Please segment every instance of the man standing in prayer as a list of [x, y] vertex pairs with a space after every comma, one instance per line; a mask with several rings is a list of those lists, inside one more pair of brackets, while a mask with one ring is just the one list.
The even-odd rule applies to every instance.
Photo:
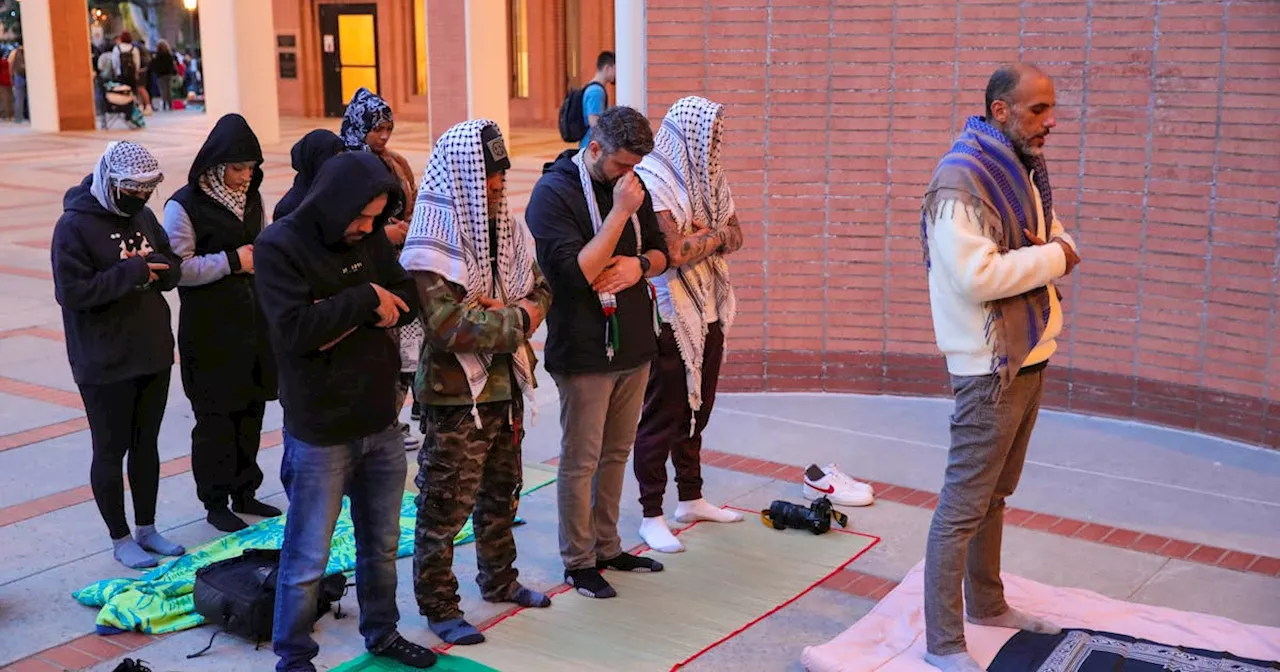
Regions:
[[513, 529], [521, 489], [524, 399], [533, 400], [535, 357], [528, 339], [539, 326], [551, 302], [550, 289], [537, 266], [533, 241], [526, 228], [508, 212], [504, 174], [511, 164], [498, 126], [489, 120], [471, 120], [452, 127], [437, 141], [421, 185], [401, 263], [413, 275], [425, 317], [426, 342], [416, 394], [423, 407], [424, 446], [419, 453], [417, 532], [415, 550], [415, 595], [432, 631], [448, 643], [467, 645], [483, 642], [485, 636], [463, 618], [453, 564], [454, 540], [469, 516], [473, 516], [481, 596], [489, 602], [512, 602], [524, 607], [550, 607], [548, 596], [520, 585], [514, 563], [517, 555]]
[[548, 316], [547, 367], [560, 390], [562, 443], [557, 482], [561, 553], [567, 583], [588, 597], [609, 598], [617, 594], [598, 570], [607, 568], [625, 571], [661, 571], [662, 563], [623, 552], [617, 529], [620, 500], [628, 455], [634, 441], [650, 364], [656, 354], [658, 318], [648, 279], [667, 269], [666, 244], [648, 196], [633, 169], [653, 148], [652, 130], [646, 117], [630, 107], [615, 107], [602, 113], [585, 149], [565, 152], [546, 167], [532, 194], [526, 216], [537, 245], [538, 263], [547, 275], [555, 297]]
[[657, 357], [651, 366], [635, 447], [634, 468], [644, 514], [639, 536], [658, 552], [678, 552], [684, 548], [665, 523], [662, 502], [667, 483], [666, 463], [669, 456], [675, 468], [679, 499], [675, 520], [686, 524], [697, 521], [734, 522], [743, 520], [740, 513], [715, 506], [703, 499], [700, 460], [701, 439], [714, 403], [725, 337], [737, 310], [725, 255], [739, 250], [743, 240], [728, 182], [720, 161], [723, 129], [723, 105], [693, 95], [679, 100], [669, 109], [655, 137], [655, 149], [635, 168], [650, 195], [668, 246], [669, 270], [653, 279], [662, 324]]
[[401, 208], [402, 191], [382, 161], [368, 152], [344, 153], [325, 162], [302, 204], [289, 216], [267, 228], [255, 242], [256, 287], [279, 368], [280, 399], [284, 412], [284, 451], [280, 476], [290, 502], [279, 564], [272, 646], [279, 658], [277, 672], [314, 672], [319, 646], [310, 634], [315, 620], [319, 584], [328, 564], [332, 538], [345, 496], [349, 496], [356, 549], [355, 583], [360, 607], [359, 629], [369, 652], [417, 669], [430, 667], [437, 659], [431, 651], [400, 637], [396, 596], [400, 519], [407, 468], [394, 400], [400, 360], [398, 350], [386, 331], [416, 318], [417, 300], [411, 279], [400, 266], [391, 243], [379, 229]]
[[928, 536], [925, 577], [926, 661], [944, 671], [970, 672], [982, 669], [965, 650], [962, 609], [971, 623], [1053, 634], [1059, 628], [1007, 605], [999, 571], [1005, 499], [1015, 492], [1038, 413], [1046, 368], [1064, 321], [1060, 300], [1052, 281], [1069, 274], [1080, 261], [1074, 243], [1054, 214], [1050, 184], [1043, 154], [1045, 140], [1055, 126], [1055, 92], [1051, 78], [1031, 64], [1001, 66], [991, 77], [985, 93], [985, 115], [970, 117], [959, 137], [937, 166], [923, 203], [921, 234], [937, 345], [946, 357], [955, 397], [949, 457], [944, 484]]

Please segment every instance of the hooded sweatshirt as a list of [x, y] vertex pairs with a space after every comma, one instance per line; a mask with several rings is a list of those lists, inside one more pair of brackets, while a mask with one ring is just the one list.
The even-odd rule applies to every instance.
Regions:
[[[547, 317], [546, 368], [551, 373], [580, 373], [624, 371], [649, 363], [657, 353], [653, 306], [645, 281], [639, 282], [616, 295], [621, 347], [611, 361], [606, 354], [606, 320], [598, 297], [579, 266], [577, 255], [595, 234], [576, 166], [571, 159], [577, 150], [568, 150], [547, 165], [531, 196], [526, 212], [527, 225], [536, 242], [538, 263], [550, 284], [554, 298]], [[629, 225], [612, 253], [616, 256], [635, 256], [653, 249], [666, 253], [665, 237], [659, 227], [648, 191], [637, 214], [641, 228], [641, 249], [637, 249], [635, 237]], [[592, 181], [602, 219], [613, 207], [613, 186]]]
[[302, 201], [321, 167], [326, 161], [344, 151], [343, 141], [335, 134], [325, 129], [317, 129], [307, 134], [294, 145], [291, 151], [292, 166], [296, 172], [293, 185], [275, 206], [272, 217], [273, 221], [282, 219], [294, 211]]
[[[238, 247], [254, 243], [266, 220], [259, 188], [264, 176], [260, 166], [263, 158], [258, 139], [242, 116], [228, 113], [217, 122], [193, 162], [187, 180], [166, 205], [164, 225], [176, 253], [183, 257], [183, 276], [178, 290], [181, 300], [178, 339], [183, 387], [195, 411], [234, 411], [254, 402], [276, 399], [276, 373], [265, 324], [256, 304], [253, 273], [240, 273]], [[201, 178], [220, 164], [256, 162], [245, 199], [242, 218], [223, 203], [209, 195], [201, 185]]]
[[[108, 384], [164, 371], [173, 365], [174, 344], [169, 306], [161, 293], [176, 287], [181, 273], [180, 259], [171, 252], [167, 237], [149, 207], [131, 218], [108, 211], [91, 192], [92, 174], [64, 195], [64, 213], [55, 225], [51, 247], [51, 259], [56, 299], [62, 310], [67, 349], [74, 380], [81, 385]], [[157, 272], [158, 281], [148, 285], [148, 262], [169, 264], [169, 270]]]
[[[392, 214], [404, 207], [397, 183], [380, 159], [369, 152], [340, 154], [324, 164], [299, 208], [264, 231], [255, 243], [254, 256], [259, 301], [266, 315], [280, 373], [280, 395], [286, 431], [301, 440], [316, 445], [344, 444], [386, 429], [398, 419], [395, 399], [401, 357], [387, 330], [376, 326], [378, 301], [374, 283], [395, 294], [410, 308], [394, 327], [406, 325], [416, 317], [418, 301], [413, 281], [400, 265], [388, 239], [378, 231]], [[343, 242], [344, 231], [369, 203], [381, 194], [389, 194], [386, 207], [374, 222], [374, 231], [351, 246]]]

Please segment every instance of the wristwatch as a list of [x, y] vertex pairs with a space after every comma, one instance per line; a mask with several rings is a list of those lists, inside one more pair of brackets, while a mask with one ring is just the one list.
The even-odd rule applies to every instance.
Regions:
[[647, 275], [651, 267], [651, 261], [645, 255], [641, 254], [642, 255], [637, 255], [642, 271], [642, 275]]

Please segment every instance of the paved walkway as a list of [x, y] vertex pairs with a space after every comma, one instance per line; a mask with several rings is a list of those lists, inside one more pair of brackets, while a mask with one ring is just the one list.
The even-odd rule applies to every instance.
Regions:
[[[90, 637], [96, 612], [73, 602], [70, 592], [96, 580], [125, 574], [110, 556], [110, 544], [86, 486], [90, 448], [81, 404], [67, 366], [59, 313], [49, 279], [48, 243], [64, 190], [87, 174], [108, 138], [129, 138], [151, 147], [169, 176], [158, 194], [164, 198], [181, 184], [207, 125], [203, 116], [181, 114], [152, 116], [148, 129], [41, 136], [1, 124], [0, 216], [0, 670], [111, 670], [123, 654], [147, 659], [156, 670], [259, 670], [271, 667], [271, 654], [222, 638], [211, 655], [187, 662], [185, 655], [203, 647], [210, 633], [204, 629], [159, 639], [140, 635]], [[1133, 424], [1046, 412], [1037, 430], [1026, 472], [1007, 521], [1005, 569], [1036, 580], [1090, 589], [1114, 597], [1280, 627], [1280, 454], [1206, 437]], [[870, 552], [802, 598], [690, 664], [690, 670], [798, 670], [801, 648], [828, 640], [862, 615], [922, 557], [925, 534], [944, 466], [949, 408], [947, 401], [847, 395], [724, 395], [707, 435], [707, 498], [759, 510], [778, 497], [798, 501], [800, 466], [835, 461], [853, 474], [876, 482], [880, 498], [874, 506], [850, 511], [853, 528], [883, 538]], [[160, 490], [159, 525], [189, 548], [216, 537], [195, 497], [188, 455], [192, 417], [176, 375], [161, 439], [164, 478]], [[521, 513], [530, 523], [517, 531], [522, 578], [536, 587], [550, 589], [561, 581], [556, 540], [555, 491], [552, 486], [522, 500]], [[521, 207], [545, 159], [563, 146], [551, 135], [514, 132], [515, 169], [509, 181], [513, 202]], [[543, 374], [539, 422], [530, 428], [524, 458], [530, 463], [553, 461], [558, 452], [555, 387]], [[354, 619], [324, 619], [319, 626], [322, 666], [332, 666], [360, 653]], [[261, 456], [267, 500], [284, 505], [278, 478], [280, 411], [269, 408]], [[474, 621], [497, 617], [501, 610], [480, 600], [474, 582], [474, 546], [456, 554], [465, 610]], [[265, 194], [272, 203], [292, 182], [287, 143], [267, 148]], [[430, 149], [425, 127], [402, 123], [391, 143], [421, 172]], [[434, 644], [414, 606], [405, 559], [399, 595], [405, 634]], [[641, 514], [630, 477], [621, 522], [626, 541], [635, 543]], [[293, 139], [318, 123], [336, 128], [336, 120], [286, 120], [284, 136]], [[350, 595], [343, 610], [358, 608]]]

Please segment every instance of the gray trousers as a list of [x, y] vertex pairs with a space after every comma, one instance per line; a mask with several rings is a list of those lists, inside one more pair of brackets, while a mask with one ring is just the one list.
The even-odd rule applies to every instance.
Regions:
[[1021, 475], [1031, 435], [1038, 415], [1044, 376], [1044, 369], [1018, 375], [997, 403], [992, 401], [998, 379], [995, 375], [951, 378], [956, 402], [951, 421], [951, 444], [944, 484], [929, 532], [926, 555], [924, 604], [928, 652], [938, 655], [948, 655], [965, 650], [962, 609], [977, 618], [998, 616], [1008, 609], [1000, 576], [1000, 560], [1005, 499], [1013, 494]]
[[579, 374], [551, 374], [559, 389], [562, 444], [557, 480], [560, 550], [565, 569], [570, 570], [594, 568], [597, 561], [615, 557], [623, 551], [618, 531], [619, 510], [627, 461], [635, 439], [649, 373], [649, 364], [622, 372]]

